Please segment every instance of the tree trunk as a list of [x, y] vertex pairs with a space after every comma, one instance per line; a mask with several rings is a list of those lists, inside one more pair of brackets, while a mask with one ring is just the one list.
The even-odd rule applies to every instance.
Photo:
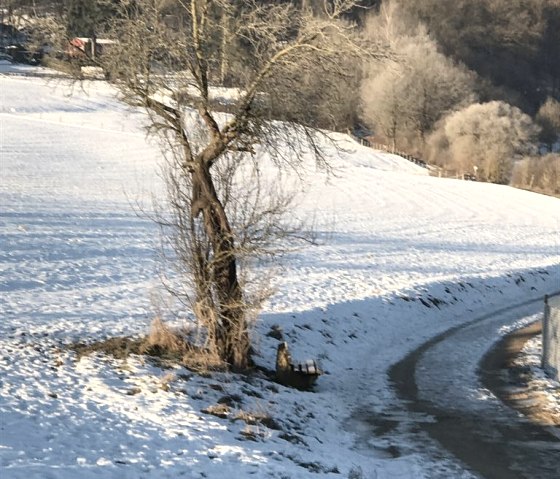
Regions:
[[223, 9], [222, 14], [221, 24], [222, 26], [220, 54], [220, 82], [222, 86], [226, 86], [227, 73], [228, 69], [228, 56], [227, 52], [228, 44], [229, 20], [227, 12]]
[[216, 348], [221, 358], [236, 369], [245, 369], [249, 364], [249, 337], [246, 323], [244, 299], [237, 275], [237, 259], [233, 234], [224, 208], [216, 192], [208, 166], [200, 164], [193, 172], [193, 217], [202, 214], [204, 229], [212, 249], [212, 254], [206, 265], [209, 271], [209, 285], [203, 285], [199, 290], [213, 296], [212, 300], [217, 306], [219, 317], [214, 320], [218, 322], [215, 328], [216, 334]]

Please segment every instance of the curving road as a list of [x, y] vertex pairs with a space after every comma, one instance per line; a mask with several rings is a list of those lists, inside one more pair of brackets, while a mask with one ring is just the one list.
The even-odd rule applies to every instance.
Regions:
[[489, 479], [519, 479], [523, 478], [556, 479], [560, 478], [560, 426], [546, 429], [532, 424], [518, 413], [503, 404], [484, 386], [500, 380], [501, 355], [485, 354], [491, 349], [500, 329], [511, 324], [516, 320], [536, 313], [542, 309], [542, 298], [538, 298], [487, 314], [439, 335], [426, 343], [391, 368], [390, 377], [400, 398], [406, 402], [410, 413], [430, 415], [435, 421], [421, 423], [421, 427], [449, 451], [464, 463], [467, 469]]

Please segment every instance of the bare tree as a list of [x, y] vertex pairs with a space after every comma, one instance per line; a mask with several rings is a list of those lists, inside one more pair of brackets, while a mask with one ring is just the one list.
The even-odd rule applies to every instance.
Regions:
[[[289, 207], [289, 198], [282, 194], [270, 204], [270, 194], [261, 185], [263, 162], [268, 161], [277, 165], [280, 171], [288, 166], [298, 170], [306, 151], [315, 154], [318, 160], [324, 160], [309, 118], [300, 125], [301, 111], [313, 101], [299, 94], [300, 71], [319, 65], [325, 81], [335, 83], [345, 78], [344, 64], [349, 58], [363, 55], [364, 51], [354, 36], [354, 26], [339, 19], [355, 5], [353, 0], [327, 2], [322, 16], [318, 17], [289, 4], [251, 0], [239, 3], [222, 0], [132, 0], [122, 2], [117, 16], [111, 27], [112, 35], [119, 40], [110, 53], [99, 59], [127, 102], [146, 109], [150, 115], [151, 130], [161, 138], [170, 164], [166, 174], [171, 213], [162, 226], [172, 232], [168, 242], [180, 268], [192, 285], [183, 294], [204, 331], [207, 347], [234, 368], [245, 368], [251, 362], [247, 312], [252, 302], [247, 296], [240, 267], [253, 256], [266, 250], [272, 239], [285, 237], [290, 231], [277, 221], [280, 213]], [[234, 54], [242, 55], [227, 65], [241, 65], [235, 73], [237, 86], [227, 103], [228, 114], [216, 113], [213, 84], [219, 83], [224, 62], [223, 54], [224, 14], [228, 19], [227, 36], [243, 47]]]
[[[0, 3], [0, 22], [3, 26], [3, 36], [0, 40], [1, 44], [25, 43], [28, 50], [35, 51], [45, 44], [49, 44], [59, 38], [64, 29], [60, 21], [61, 12], [64, 8], [63, 0], [5, 0]], [[9, 30], [12, 35], [5, 35]]]
[[558, 196], [560, 193], [560, 155], [552, 153], [547, 155], [538, 161], [537, 165], [541, 167], [537, 169], [540, 186], [544, 192]]

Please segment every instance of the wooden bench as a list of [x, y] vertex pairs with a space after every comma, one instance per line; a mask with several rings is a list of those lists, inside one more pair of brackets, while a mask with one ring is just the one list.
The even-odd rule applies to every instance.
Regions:
[[286, 342], [281, 342], [277, 349], [276, 370], [276, 379], [281, 384], [303, 390], [310, 390], [314, 385], [318, 377], [323, 373], [315, 360], [308, 360], [298, 363], [293, 362]]

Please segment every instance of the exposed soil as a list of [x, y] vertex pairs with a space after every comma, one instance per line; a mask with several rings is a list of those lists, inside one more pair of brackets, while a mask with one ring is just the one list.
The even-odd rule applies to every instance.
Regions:
[[547, 407], [547, 399], [540, 391], [532, 389], [530, 385], [531, 374], [527, 367], [518, 365], [515, 360], [519, 355], [527, 342], [535, 336], [542, 333], [542, 322], [538, 321], [524, 328], [518, 330], [504, 337], [483, 359], [481, 363], [481, 378], [484, 385], [493, 392], [501, 400], [510, 407], [517, 410], [536, 424], [547, 427], [551, 426], [560, 427], [560, 416]]
[[74, 350], [79, 358], [92, 354], [97, 352], [113, 356], [117, 359], [125, 359], [131, 354], [142, 354], [141, 348], [145, 342], [145, 339], [136, 339], [128, 337], [115, 337], [104, 340], [100, 340], [92, 343], [76, 343], [71, 345], [70, 349]]

